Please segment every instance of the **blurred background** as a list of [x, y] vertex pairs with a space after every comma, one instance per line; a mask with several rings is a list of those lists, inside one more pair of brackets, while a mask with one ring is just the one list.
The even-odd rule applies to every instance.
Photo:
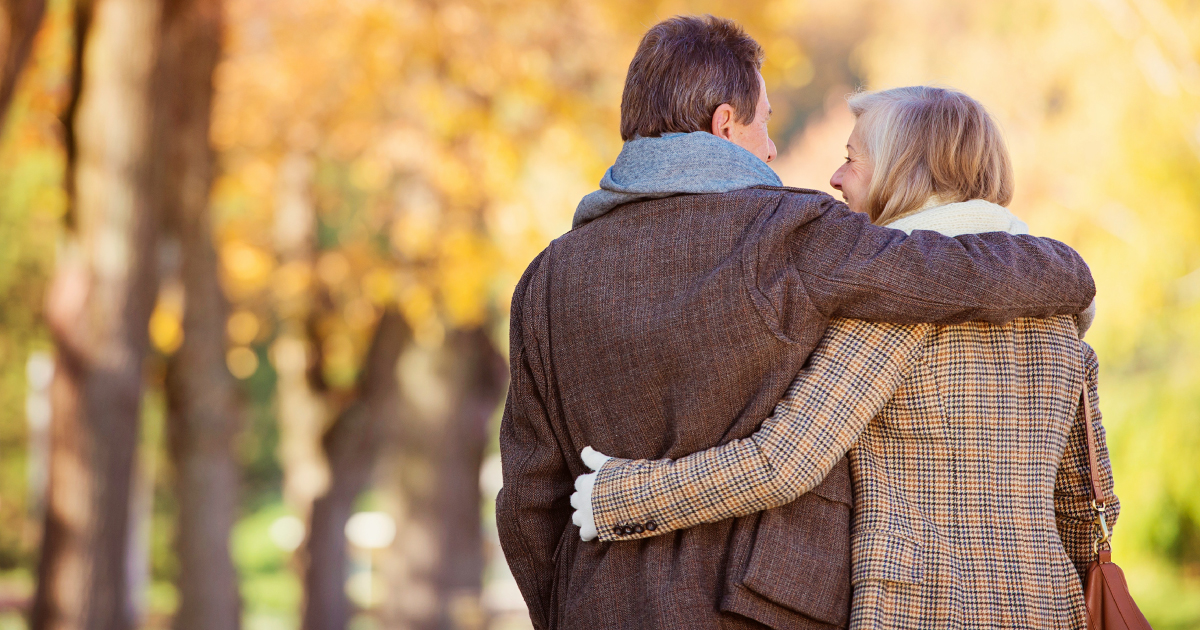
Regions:
[[1200, 4], [1195, 0], [790, 0], [732, 1], [548, 0], [0, 0], [0, 614], [0, 628], [336, 629], [341, 628], [529, 628], [529, 620], [497, 546], [492, 504], [500, 483], [496, 433], [507, 380], [507, 302], [524, 267], [550, 240], [568, 230], [573, 210], [619, 152], [618, 110], [625, 69], [645, 29], [676, 13], [710, 13], [738, 19], [764, 46], [778, 171], [786, 184], [827, 189], [852, 124], [843, 96], [854, 89], [932, 83], [960, 88], [983, 102], [1002, 123], [1018, 172], [1014, 210], [1037, 233], [1060, 239], [1081, 250], [1097, 277], [1099, 314], [1089, 339], [1100, 355], [1102, 408], [1123, 508], [1114, 549], [1137, 601], [1156, 628], [1200, 628]]

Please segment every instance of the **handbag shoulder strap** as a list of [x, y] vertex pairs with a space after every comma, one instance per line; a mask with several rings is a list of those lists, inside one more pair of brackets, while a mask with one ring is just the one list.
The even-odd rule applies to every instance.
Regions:
[[1085, 376], [1080, 403], [1083, 410], [1086, 429], [1090, 479], [1093, 497], [1097, 506], [1101, 508], [1107, 503], [1108, 499], [1101, 482], [1097, 454], [1098, 449], [1093, 424], [1091, 406], [1088, 394], [1088, 384]]

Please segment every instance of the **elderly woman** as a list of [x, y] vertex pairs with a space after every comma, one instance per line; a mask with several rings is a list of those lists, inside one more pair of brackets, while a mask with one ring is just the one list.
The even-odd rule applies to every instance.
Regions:
[[[848, 454], [854, 485], [851, 628], [1085, 628], [1081, 575], [1094, 554], [1086, 427], [1081, 397], [1096, 405], [1097, 360], [1069, 315], [1046, 319], [1018, 319], [1007, 324], [901, 325], [836, 319], [782, 401], [754, 435], [676, 460], [617, 460], [585, 448], [584, 459], [598, 473], [581, 477], [572, 500], [585, 539], [597, 532], [602, 541], [634, 540], [785, 505], [816, 486], [844, 454]], [[853, 210], [867, 213], [875, 223], [906, 231], [933, 230], [950, 236], [993, 231], [1026, 232], [1026, 225], [1003, 207], [1011, 200], [1014, 176], [998, 127], [981, 105], [960, 92], [928, 87], [910, 87], [851, 96], [849, 103], [857, 121], [847, 146], [848, 156], [831, 180]], [[1112, 475], [1097, 412], [1094, 421], [1102, 483], [1111, 497]]]

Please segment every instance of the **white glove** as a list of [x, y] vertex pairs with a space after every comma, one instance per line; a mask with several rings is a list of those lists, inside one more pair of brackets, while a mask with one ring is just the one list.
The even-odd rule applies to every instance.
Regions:
[[[570, 496], [570, 502], [575, 511], [572, 516], [572, 522], [580, 528], [580, 536], [583, 541], [590, 541], [596, 539], [598, 534], [592, 509], [591, 497], [597, 475], [597, 472], [580, 475], [576, 480], [575, 485], [576, 491]], [[581, 459], [592, 471], [599, 471], [607, 461], [613, 458], [596, 451], [588, 446], [581, 451]]]

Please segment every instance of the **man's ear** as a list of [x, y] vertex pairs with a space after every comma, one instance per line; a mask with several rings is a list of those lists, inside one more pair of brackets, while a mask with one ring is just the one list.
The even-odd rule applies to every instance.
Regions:
[[729, 103], [725, 103], [718, 106], [713, 115], [711, 133], [716, 136], [728, 140], [732, 140], [733, 125], [735, 121], [735, 111]]

